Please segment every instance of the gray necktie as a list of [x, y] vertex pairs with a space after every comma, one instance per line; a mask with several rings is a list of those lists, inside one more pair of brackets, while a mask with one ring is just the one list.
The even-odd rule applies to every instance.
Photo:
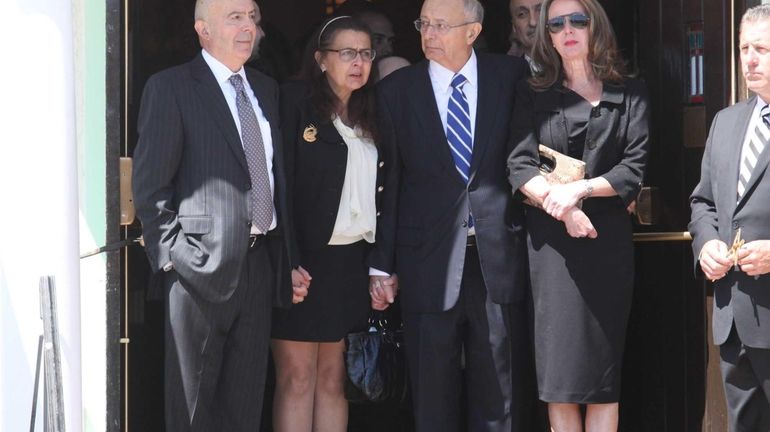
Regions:
[[760, 116], [761, 120], [757, 125], [753, 132], [748, 145], [743, 151], [742, 159], [739, 173], [738, 190], [738, 199], [742, 198], [758, 159], [768, 142], [767, 136], [769, 136], [768, 129], [768, 116], [770, 116], [770, 106], [766, 105], [760, 111]]
[[250, 214], [253, 225], [262, 233], [267, 233], [273, 219], [273, 200], [270, 186], [263, 140], [258, 121], [252, 105], [245, 91], [241, 76], [235, 73], [228, 79], [236, 91], [236, 103], [241, 129], [241, 135], [252, 185], [250, 196]]

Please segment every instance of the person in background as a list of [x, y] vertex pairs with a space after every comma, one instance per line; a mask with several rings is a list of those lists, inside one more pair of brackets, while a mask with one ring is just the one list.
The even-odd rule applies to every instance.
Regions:
[[[634, 282], [634, 255], [631, 220], [625, 209], [637, 196], [642, 181], [648, 153], [648, 118], [646, 89], [641, 81], [624, 76], [624, 67], [609, 20], [597, 0], [544, 0], [532, 54], [539, 71], [527, 82], [520, 83], [512, 123], [513, 150], [508, 159], [509, 179], [514, 193], [519, 191], [539, 205], [526, 210], [531, 285], [534, 304], [534, 344], [540, 399], [547, 403], [552, 431], [617, 431], [624, 344]], [[539, 143], [586, 163], [586, 178], [564, 184], [549, 184], [540, 173]]]
[[[515, 204], [507, 184], [505, 158], [510, 153], [508, 137], [516, 81], [527, 76], [527, 62], [508, 56], [477, 53], [471, 48], [482, 29], [483, 9], [478, 0], [425, 0], [415, 26], [421, 36], [425, 60], [392, 73], [377, 85], [379, 129], [386, 173], [377, 238], [370, 265], [373, 306], [387, 305], [394, 291], [383, 283], [390, 274], [398, 273], [407, 358], [417, 431], [468, 431], [531, 432], [536, 400], [528, 319], [527, 264], [521, 205]], [[463, 387], [467, 389], [466, 406], [460, 401]]]
[[292, 45], [278, 27], [265, 22], [263, 25], [264, 36], [259, 45], [255, 45], [252, 55], [246, 65], [255, 69], [274, 79], [280, 84], [286, 81], [295, 71], [295, 61], [292, 49]]
[[[377, 189], [382, 183], [382, 165], [376, 143], [377, 134], [374, 95], [370, 75], [375, 55], [368, 28], [358, 20], [349, 16], [340, 16], [327, 21], [311, 40], [312, 48], [307, 51], [300, 80], [281, 87], [281, 127], [285, 142], [287, 175], [293, 212], [297, 255], [291, 261], [305, 277], [297, 289], [309, 289], [304, 301], [291, 308], [274, 310], [272, 350], [276, 369], [273, 421], [275, 431], [346, 431], [348, 408], [343, 389], [346, 373], [343, 357], [345, 334], [366, 325], [370, 311], [369, 304], [367, 255], [375, 238], [377, 218]], [[392, 278], [384, 282], [394, 288]]]
[[142, 223], [145, 248], [152, 270], [163, 273], [165, 288], [165, 422], [167, 431], [253, 431], [259, 428], [267, 366], [270, 325], [274, 292], [287, 301], [299, 301], [307, 292], [302, 288], [291, 292], [288, 251], [289, 241], [282, 233], [290, 232], [278, 111], [278, 85], [269, 77], [243, 66], [262, 37], [260, 11], [252, 0], [198, 0], [195, 7], [195, 28], [203, 51], [190, 62], [152, 75], [144, 90], [138, 121], [139, 140], [134, 155], [133, 190], [138, 217]]
[[365, 23], [370, 29], [372, 36], [372, 44], [373, 48], [377, 53], [377, 59], [381, 59], [393, 55], [393, 44], [395, 36], [391, 22], [384, 14], [375, 10], [366, 10], [354, 15], [354, 17]]
[[378, 70], [379, 80], [384, 79], [384, 78], [397, 70], [407, 66], [410, 64], [407, 60], [401, 57], [396, 56], [392, 56], [380, 60], [376, 63]]
[[393, 45], [395, 38], [393, 27], [389, 19], [382, 13], [375, 10], [366, 10], [355, 15], [355, 17], [367, 24], [371, 30], [373, 47], [377, 53], [377, 57], [374, 64], [377, 69], [376, 80], [380, 80], [394, 71], [402, 67], [408, 66], [409, 62], [402, 57], [394, 55]]
[[714, 285], [713, 342], [720, 347], [721, 368], [728, 414], [728, 423], [730, 432], [770, 430], [770, 180], [767, 173], [770, 157], [770, 106], [770, 5], [764, 4], [748, 9], [743, 15], [740, 26], [739, 48], [742, 71], [747, 88], [756, 95], [717, 113], [713, 120], [703, 156], [700, 181], [690, 197], [691, 215], [689, 229], [693, 236], [693, 249], [695, 264]]
[[509, 6], [510, 10], [512, 27], [511, 32], [511, 47], [508, 53], [510, 55], [522, 57], [532, 66], [531, 52], [534, 45], [536, 34], [536, 28], [539, 20], [542, 4], [542, 0], [510, 0]]

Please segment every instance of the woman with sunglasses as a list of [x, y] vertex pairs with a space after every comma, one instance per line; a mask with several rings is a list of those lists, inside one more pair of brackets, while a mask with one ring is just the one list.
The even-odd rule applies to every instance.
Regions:
[[[631, 222], [626, 209], [635, 199], [642, 181], [648, 150], [647, 92], [640, 81], [626, 77], [612, 28], [604, 11], [596, 0], [545, 0], [543, 6], [532, 58], [541, 67], [535, 76], [520, 86], [512, 121], [512, 152], [508, 158], [509, 179], [514, 191], [519, 191], [542, 206], [527, 208], [528, 241], [533, 299], [536, 360], [540, 399], [547, 403], [552, 431], [617, 431], [622, 358], [634, 280], [634, 257]], [[549, 184], [540, 173], [539, 143], [585, 162], [586, 178], [564, 184]], [[585, 419], [581, 413], [580, 405], [585, 405]]]
[[294, 219], [293, 241], [297, 245], [292, 262], [303, 276], [292, 281], [296, 292], [307, 288], [307, 295], [290, 308], [274, 310], [272, 351], [276, 368], [276, 384], [273, 413], [274, 429], [278, 431], [346, 431], [348, 404], [344, 396], [345, 366], [343, 360], [344, 336], [352, 330], [365, 325], [369, 314], [368, 271], [366, 255], [374, 240], [377, 214], [376, 190], [383, 182], [375, 139], [375, 102], [370, 74], [375, 52], [372, 48], [369, 29], [361, 22], [347, 15], [328, 20], [311, 41], [299, 80], [281, 88], [281, 124], [284, 140], [290, 205]]

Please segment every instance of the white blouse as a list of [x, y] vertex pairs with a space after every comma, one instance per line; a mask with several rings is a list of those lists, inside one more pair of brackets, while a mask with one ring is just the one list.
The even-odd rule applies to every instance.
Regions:
[[375, 198], [378, 152], [372, 140], [362, 136], [360, 128], [351, 128], [344, 124], [339, 117], [335, 116], [333, 124], [348, 148], [346, 170], [336, 221], [329, 245], [342, 245], [351, 244], [361, 240], [373, 243], [375, 238], [376, 220], [376, 207]]

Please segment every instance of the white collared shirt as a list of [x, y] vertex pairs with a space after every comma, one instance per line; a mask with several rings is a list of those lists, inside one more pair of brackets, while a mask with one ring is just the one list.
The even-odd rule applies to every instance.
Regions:
[[[453, 90], [451, 84], [453, 77], [457, 74], [432, 60], [429, 63], [428, 71], [444, 132], [446, 133], [448, 104]], [[466, 78], [467, 82], [462, 88], [468, 102], [470, 114], [471, 135], [475, 137], [475, 130], [478, 94], [478, 82], [477, 59], [473, 50], [469, 59], [459, 72]]]
[[[275, 188], [275, 184], [273, 172], [273, 146], [270, 123], [266, 118], [245, 74], [245, 70], [242, 66], [239, 71], [233, 72], [226, 66], [212, 56], [203, 48], [202, 56], [214, 75], [216, 80], [222, 91], [238, 131], [239, 137], [241, 137], [241, 128], [236, 101], [236, 92], [229, 79], [233, 74], [237, 74], [241, 76], [245, 91], [255, 112], [262, 136], [271, 191], [274, 196]], [[274, 229], [277, 225], [277, 218], [275, 208], [273, 209], [273, 220], [270, 226], [270, 230]], [[252, 225], [252, 234], [263, 234]]]

